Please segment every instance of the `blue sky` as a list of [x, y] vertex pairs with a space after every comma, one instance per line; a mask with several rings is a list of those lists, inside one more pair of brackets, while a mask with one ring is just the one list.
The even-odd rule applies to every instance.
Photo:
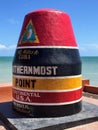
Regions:
[[79, 47], [80, 55], [83, 56], [98, 56], [98, 0], [0, 0], [0, 56], [8, 56], [12, 55], [13, 57], [16, 47], [19, 37], [25, 15], [30, 12], [36, 10], [44, 8], [51, 8], [60, 10], [65, 12], [68, 13], [71, 19], [73, 28], [77, 43]]

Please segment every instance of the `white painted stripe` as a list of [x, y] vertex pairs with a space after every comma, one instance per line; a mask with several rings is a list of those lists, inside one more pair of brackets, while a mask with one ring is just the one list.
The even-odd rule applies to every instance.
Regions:
[[81, 101], [82, 99], [81, 97], [80, 99], [73, 101], [69, 102], [57, 103], [35, 103], [23, 102], [19, 101], [15, 99], [12, 100], [18, 103], [29, 105], [36, 105], [40, 106], [38, 105], [45, 106], [52, 106], [56, 105], [54, 106], [66, 105], [76, 103]]
[[79, 86], [78, 88], [71, 89], [68, 89], [64, 90], [66, 89], [62, 90], [34, 90], [22, 89], [18, 88], [15, 86], [13, 86], [13, 89], [16, 90], [26, 92], [34, 92], [32, 93], [36, 92], [34, 93], [41, 92], [49, 93], [56, 92], [60, 93], [59, 92], [61, 93], [62, 92], [69, 92], [81, 89], [82, 87], [83, 86]]
[[78, 47], [77, 46], [73, 47], [75, 46], [19, 46], [21, 47], [17, 47], [17, 49], [24, 49], [33, 48], [31, 49], [36, 48], [65, 48], [68, 49], [66, 48], [71, 49], [78, 49]]
[[67, 76], [53, 77], [55, 76], [51, 77], [50, 76], [48, 77], [42, 77], [32, 76], [28, 76], [18, 75], [20, 76], [13, 74], [13, 77], [18, 78], [22, 78], [26, 79], [24, 78], [37, 79], [62, 79], [75, 78], [82, 77], [81, 73], [80, 75]]

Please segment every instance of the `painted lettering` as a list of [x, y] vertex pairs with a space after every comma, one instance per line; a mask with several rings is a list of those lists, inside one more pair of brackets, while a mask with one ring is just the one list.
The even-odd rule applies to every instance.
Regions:
[[16, 87], [20, 87], [31, 88], [31, 87], [34, 88], [35, 86], [36, 80], [25, 79], [21, 79], [17, 78], [15, 80], [15, 85]]
[[58, 67], [56, 66], [15, 66], [14, 64], [13, 69], [13, 73], [18, 74], [22, 74], [25, 75], [25, 74], [29, 75], [27, 74], [32, 75], [41, 75], [39, 76], [43, 75], [47, 76], [48, 75], [56, 75], [57, 73], [57, 71]]

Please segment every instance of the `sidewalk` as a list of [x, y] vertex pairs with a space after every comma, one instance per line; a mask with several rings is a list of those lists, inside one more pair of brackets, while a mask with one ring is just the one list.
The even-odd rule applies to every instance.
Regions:
[[[95, 121], [95, 122], [84, 124], [82, 126], [82, 124], [78, 126], [67, 129], [65, 130], [98, 130], [98, 121]], [[98, 105], [98, 95], [96, 95], [96, 96], [92, 94], [84, 93], [85, 96], [83, 96], [83, 101], [85, 101], [91, 103], [95, 105]], [[88, 96], [90, 97], [85, 97]], [[96, 98], [96, 99], [95, 100], [95, 98]]]

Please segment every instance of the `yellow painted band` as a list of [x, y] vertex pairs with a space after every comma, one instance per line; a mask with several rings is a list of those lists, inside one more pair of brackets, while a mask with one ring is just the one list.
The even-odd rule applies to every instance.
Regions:
[[82, 86], [82, 78], [81, 76], [77, 77], [72, 77], [72, 76], [69, 78], [65, 78], [49, 79], [39, 79], [27, 78], [17, 77], [13, 77], [13, 87], [18, 88], [30, 90], [62, 90], [75, 89], [80, 88], [78, 87]]

